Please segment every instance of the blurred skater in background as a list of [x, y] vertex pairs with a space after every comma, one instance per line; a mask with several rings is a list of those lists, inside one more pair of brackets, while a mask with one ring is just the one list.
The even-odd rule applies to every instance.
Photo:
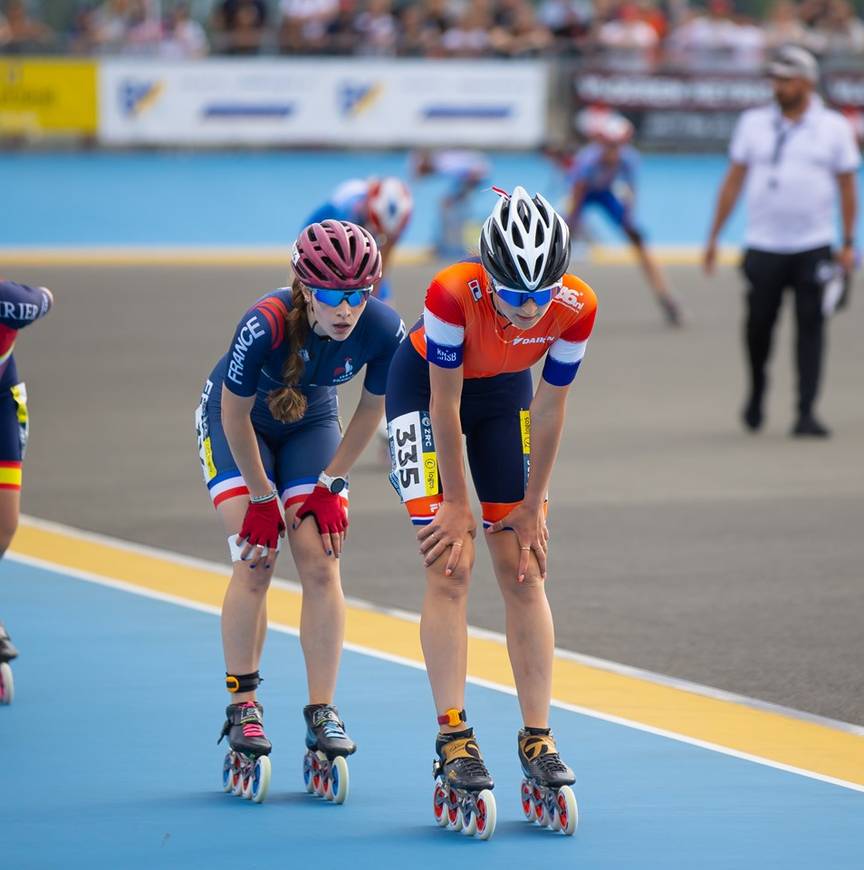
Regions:
[[595, 206], [603, 211], [611, 222], [626, 236], [635, 251], [642, 269], [667, 322], [674, 327], [682, 323], [680, 307], [672, 295], [666, 278], [656, 259], [647, 246], [644, 233], [635, 222], [635, 203], [639, 154], [630, 143], [634, 132], [632, 124], [624, 117], [615, 113], [601, 113], [585, 130], [591, 141], [577, 152], [567, 172], [567, 181], [570, 187], [570, 203], [566, 218], [575, 238], [582, 234], [583, 215], [588, 208]]
[[318, 207], [307, 219], [306, 224], [319, 223], [326, 220], [346, 221], [364, 227], [375, 237], [382, 259], [382, 279], [376, 283], [373, 295], [382, 300], [392, 304], [392, 290], [387, 274], [394, 250], [409, 223], [413, 210], [413, 197], [407, 184], [396, 176], [350, 179], [339, 185], [331, 194], [327, 201]]
[[414, 175], [419, 178], [434, 176], [446, 179], [446, 191], [439, 203], [439, 221], [435, 236], [434, 253], [440, 259], [460, 259], [472, 253], [466, 241], [466, 228], [470, 222], [472, 197], [482, 184], [488, 182], [492, 169], [487, 158], [481, 152], [466, 150], [448, 150], [435, 152], [425, 149], [413, 153], [412, 162]]

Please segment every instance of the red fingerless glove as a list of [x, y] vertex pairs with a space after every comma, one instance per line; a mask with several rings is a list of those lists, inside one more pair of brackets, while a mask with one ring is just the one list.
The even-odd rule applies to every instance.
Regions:
[[251, 545], [259, 545], [273, 550], [277, 548], [280, 534], [287, 529], [277, 496], [270, 501], [259, 503], [250, 503], [248, 507], [238, 536], [241, 541], [247, 539]]
[[348, 528], [348, 518], [341, 495], [332, 493], [322, 486], [315, 486], [296, 514], [296, 521], [297, 526], [306, 517], [311, 515], [314, 519], [318, 528], [319, 534], [336, 533], [345, 532]]

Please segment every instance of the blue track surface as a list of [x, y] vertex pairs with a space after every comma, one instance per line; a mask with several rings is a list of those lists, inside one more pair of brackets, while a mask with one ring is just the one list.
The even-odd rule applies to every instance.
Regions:
[[431, 811], [431, 709], [425, 675], [419, 670], [361, 654], [346, 652], [338, 701], [361, 750], [351, 760], [351, 795], [342, 808], [304, 794], [301, 777], [305, 677], [297, 638], [271, 631], [262, 667], [268, 731], [274, 743], [272, 787], [267, 802], [259, 806], [220, 793], [221, 750], [214, 743], [222, 723], [222, 664], [216, 616], [93, 584], [7, 560], [2, 564], [3, 616], [23, 654], [15, 664], [17, 696], [13, 706], [0, 708], [0, 767], [4, 797], [0, 825], [0, 865], [11, 868], [196, 866], [210, 868], [319, 866], [360, 868], [387, 865], [436, 870], [457, 859], [478, 867], [691, 868], [860, 868], [862, 794], [564, 710], [553, 711], [553, 727], [576, 772], [582, 823], [572, 841], [522, 821], [514, 734], [519, 723], [515, 698], [489, 689], [469, 686], [468, 706], [497, 784], [498, 826], [494, 839], [486, 844], [435, 827]]
[[[285, 152], [246, 152], [0, 154], [0, 186], [4, 200], [0, 215], [0, 246], [41, 245], [280, 245], [290, 243], [310, 212], [328, 197], [331, 190], [346, 178], [393, 174], [408, 178], [408, 158], [405, 153]], [[653, 242], [672, 245], [702, 245], [726, 162], [723, 156], [646, 155], [643, 160], [637, 204], [639, 218]], [[492, 153], [493, 183], [510, 190], [517, 182], [561, 202], [566, 192], [559, 174], [538, 154]], [[422, 180], [413, 185], [417, 207], [405, 239], [407, 245], [428, 245], [432, 240], [438, 200], [445, 187], [439, 180]], [[591, 227], [600, 240], [620, 241], [620, 235], [599, 220]], [[741, 241], [742, 223], [740, 209], [729, 225], [725, 238], [731, 242]], [[492, 193], [476, 195], [474, 205], [478, 222], [492, 205]]]

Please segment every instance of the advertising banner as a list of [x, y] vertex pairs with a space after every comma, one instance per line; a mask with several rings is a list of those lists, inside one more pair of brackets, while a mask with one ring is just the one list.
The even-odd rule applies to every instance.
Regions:
[[[606, 105], [625, 113], [634, 123], [640, 144], [687, 148], [698, 147], [723, 148], [730, 138], [740, 113], [751, 107], [766, 104], [773, 100], [773, 90], [769, 78], [752, 74], [640, 73], [588, 70], [572, 72], [573, 115], [588, 105]], [[829, 104], [842, 111], [850, 118], [860, 135], [864, 132], [864, 74], [829, 71], [823, 76], [820, 88]]]
[[0, 136], [91, 136], [96, 133], [98, 122], [97, 99], [97, 67], [94, 61], [85, 60], [23, 59], [0, 59]]
[[530, 147], [542, 141], [546, 122], [547, 68], [543, 63], [406, 60], [379, 61], [303, 60], [212, 60], [189, 62], [154, 62], [106, 59], [100, 66], [100, 140], [108, 144], [400, 146], [439, 145]]

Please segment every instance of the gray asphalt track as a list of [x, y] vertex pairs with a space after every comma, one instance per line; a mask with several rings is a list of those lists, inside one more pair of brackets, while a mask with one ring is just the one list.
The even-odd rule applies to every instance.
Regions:
[[[741, 288], [732, 269], [707, 283], [693, 267], [669, 270], [686, 306], [689, 323], [680, 333], [666, 330], [636, 272], [624, 266], [581, 269], [598, 292], [601, 312], [586, 360], [571, 394], [566, 431], [551, 490], [552, 545], [549, 587], [559, 646], [847, 721], [864, 724], [864, 344], [864, 297], [834, 322], [821, 415], [837, 432], [828, 444], [788, 439], [792, 403], [790, 308], [776, 342], [767, 430], [753, 438], [737, 425], [744, 381], [740, 347]], [[38, 516], [227, 564], [224, 538], [201, 483], [192, 418], [204, 377], [228, 343], [239, 315], [256, 296], [285, 280], [279, 268], [49, 267], [5, 268], [8, 277], [51, 286], [58, 304], [48, 319], [22, 333], [15, 353], [31, 394], [32, 438], [25, 470], [24, 510]], [[342, 575], [348, 595], [416, 611], [421, 601], [421, 568], [410, 526], [371, 450], [352, 475], [352, 527]], [[503, 610], [482, 546], [469, 615], [473, 624], [502, 631]], [[417, 315], [431, 266], [395, 269], [396, 302], [407, 321]], [[343, 416], [354, 407], [356, 383], [343, 392]], [[290, 565], [283, 563], [279, 576], [292, 577]]]

